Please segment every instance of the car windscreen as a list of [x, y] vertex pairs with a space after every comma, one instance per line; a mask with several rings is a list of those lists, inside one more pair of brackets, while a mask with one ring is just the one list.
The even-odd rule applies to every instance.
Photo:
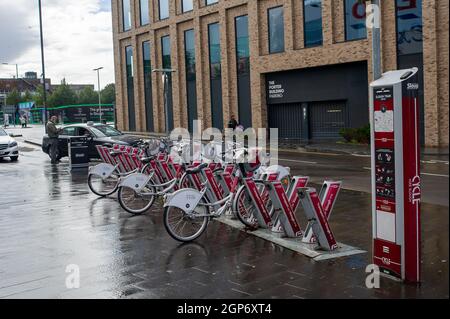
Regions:
[[7, 131], [4, 131], [4, 130], [0, 128], [0, 136], [6, 136], [9, 135], [5, 132]]
[[107, 136], [118, 136], [123, 134], [119, 131], [110, 126], [104, 125], [100, 125], [102, 126], [95, 126], [96, 129], [100, 131]]

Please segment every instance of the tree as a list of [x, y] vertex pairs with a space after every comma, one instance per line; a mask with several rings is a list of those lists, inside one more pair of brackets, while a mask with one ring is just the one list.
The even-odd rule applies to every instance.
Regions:
[[113, 83], [106, 85], [104, 89], [101, 92], [101, 99], [103, 104], [114, 104], [115, 102], [115, 84]]
[[12, 105], [17, 106], [21, 101], [21, 95], [18, 91], [14, 89], [14, 90], [9, 93], [6, 99], [6, 104], [8, 105]]
[[21, 98], [21, 102], [34, 102], [35, 100], [35, 95], [31, 93], [31, 92], [27, 90], [23, 96]]
[[76, 104], [77, 100], [77, 98], [76, 94], [66, 83], [65, 79], [63, 79], [60, 86], [49, 96], [48, 101], [48, 106], [51, 107], [55, 107], [68, 105], [72, 105]]
[[94, 104], [98, 103], [98, 93], [94, 91], [95, 90], [91, 87], [86, 87], [79, 93], [77, 101], [77, 104]]

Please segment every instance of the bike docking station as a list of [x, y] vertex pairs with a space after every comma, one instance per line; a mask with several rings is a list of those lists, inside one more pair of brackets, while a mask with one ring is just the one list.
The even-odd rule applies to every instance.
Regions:
[[415, 283], [420, 282], [421, 248], [420, 208], [421, 189], [420, 166], [420, 160], [418, 82], [417, 68], [388, 72], [370, 85], [370, 113], [372, 128], [371, 136], [372, 158], [371, 164], [372, 174], [373, 263], [380, 267], [380, 273], [395, 279]]
[[89, 165], [89, 137], [80, 136], [78, 137], [72, 137], [69, 139], [68, 146], [69, 168], [70, 171], [88, 169]]
[[[243, 179], [255, 204], [255, 209], [253, 213], [259, 227], [260, 228], [247, 232], [286, 248], [300, 253], [317, 261], [365, 253], [365, 251], [336, 241], [328, 221], [338, 196], [342, 183], [333, 181], [325, 181], [319, 194], [314, 187], [306, 187], [310, 177], [300, 176], [293, 176], [287, 185], [271, 173], [263, 175], [265, 187], [262, 191], [257, 189], [254, 181], [250, 178]], [[235, 228], [244, 229], [241, 223], [225, 215], [218, 220]], [[304, 231], [295, 213], [300, 205], [308, 222]], [[269, 212], [264, 203], [269, 199], [273, 206], [273, 211]]]

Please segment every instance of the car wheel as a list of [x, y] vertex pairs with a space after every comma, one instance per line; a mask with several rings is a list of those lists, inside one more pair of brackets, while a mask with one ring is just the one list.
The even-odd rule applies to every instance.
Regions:
[[11, 158], [10, 156], [11, 161], [13, 161], [13, 162], [18, 160], [18, 156], [12, 156]]

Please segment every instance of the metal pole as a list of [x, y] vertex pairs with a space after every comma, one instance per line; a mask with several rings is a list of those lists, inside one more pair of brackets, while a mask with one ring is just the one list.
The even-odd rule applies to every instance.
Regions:
[[46, 85], [45, 78], [46, 80], [45, 73], [44, 50], [43, 36], [42, 17], [41, 0], [39, 0], [38, 4], [39, 8], [40, 31], [40, 35], [41, 53], [42, 70], [43, 86], [43, 105], [44, 111], [43, 118], [44, 126], [46, 127], [47, 110], [46, 103]]
[[16, 64], [16, 78], [19, 79], [18, 68], [18, 64]]
[[378, 21], [374, 21], [374, 26], [372, 30], [372, 56], [373, 78], [374, 81], [382, 77], [381, 56], [381, 17], [380, 0], [372, 0], [372, 5], [376, 6], [376, 10], [378, 10], [379, 14], [375, 14], [375, 18], [380, 20]]
[[102, 123], [102, 116], [101, 99], [100, 82], [100, 77], [99, 75], [100, 69], [97, 70], [98, 80], [98, 89], [99, 105], [100, 119], [100, 123]]
[[165, 124], [166, 134], [169, 135], [169, 122], [168, 103], [168, 73], [166, 72], [163, 73], [164, 83], [164, 100], [165, 118]]

